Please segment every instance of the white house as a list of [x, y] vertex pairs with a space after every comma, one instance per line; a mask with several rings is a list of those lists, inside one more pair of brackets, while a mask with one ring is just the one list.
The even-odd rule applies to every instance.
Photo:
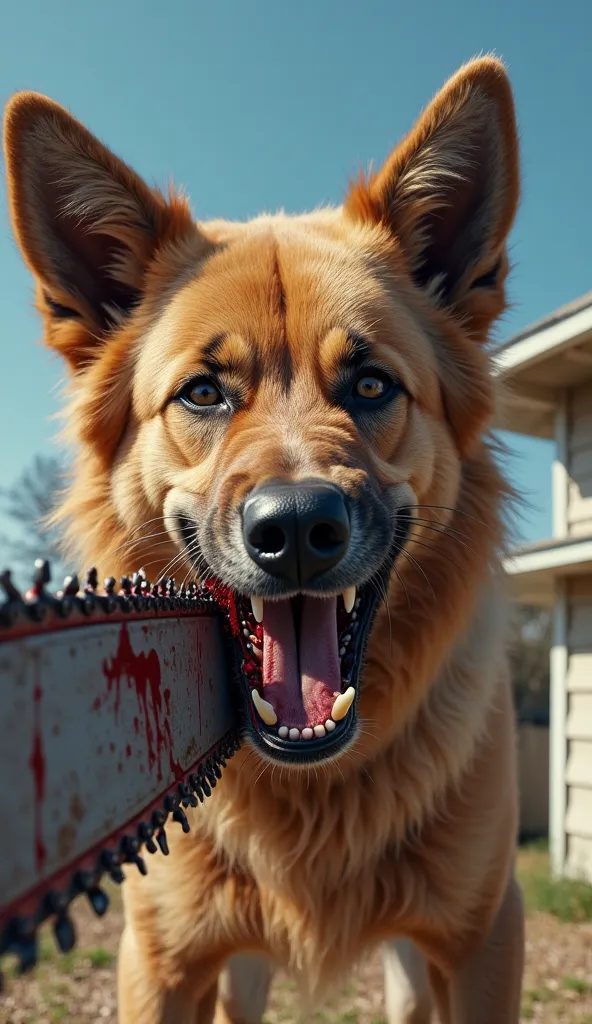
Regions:
[[497, 425], [513, 432], [556, 441], [552, 475], [553, 537], [516, 550], [505, 564], [515, 600], [525, 603], [550, 605], [554, 616], [551, 661], [550, 798], [549, 825], [552, 863], [555, 872], [592, 879], [592, 291], [515, 336], [496, 353], [497, 371], [505, 385]]

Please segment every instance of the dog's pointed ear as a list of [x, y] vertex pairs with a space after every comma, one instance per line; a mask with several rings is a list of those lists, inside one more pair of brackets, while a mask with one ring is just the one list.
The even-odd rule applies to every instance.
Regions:
[[48, 321], [47, 340], [76, 370], [92, 358], [92, 345], [130, 312], [142, 294], [146, 267], [157, 249], [170, 234], [173, 227], [189, 229], [193, 223], [184, 199], [167, 200], [157, 191], [152, 189], [61, 106], [37, 93], [17, 93], [8, 104], [5, 116], [5, 154], [10, 212], [16, 239], [26, 262], [38, 283], [38, 302]]
[[477, 337], [483, 337], [491, 322], [504, 308], [504, 282], [507, 272], [506, 240], [517, 209], [519, 188], [518, 143], [512, 92], [503, 63], [493, 58], [479, 58], [462, 67], [433, 100], [409, 135], [397, 146], [379, 172], [352, 187], [344, 205], [345, 216], [385, 226], [396, 239], [417, 286], [427, 290], [443, 306], [454, 309]]

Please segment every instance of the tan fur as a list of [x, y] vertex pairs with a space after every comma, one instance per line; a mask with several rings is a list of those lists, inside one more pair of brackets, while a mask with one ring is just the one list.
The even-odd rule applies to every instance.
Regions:
[[[487, 57], [461, 68], [377, 175], [352, 187], [343, 208], [293, 217], [261, 217], [247, 224], [194, 224], [184, 201], [154, 193], [61, 108], [31, 93], [14, 97], [7, 111], [6, 144], [10, 204], [16, 236], [36, 279], [48, 344], [65, 356], [73, 372], [67, 422], [80, 452], [62, 511], [71, 544], [83, 563], [97, 562], [118, 573], [143, 564], [154, 577], [175, 564], [185, 573], [168, 515], [179, 500], [194, 520], [214, 507], [216, 540], [223, 545], [233, 510], [251, 487], [267, 478], [321, 476], [339, 483], [353, 498], [366, 483], [408, 497], [415, 523], [370, 636], [359, 706], [362, 727], [355, 743], [338, 761], [307, 771], [271, 766], [245, 748], [231, 761], [213, 798], [194, 814], [189, 838], [171, 831], [171, 858], [153, 858], [147, 879], [130, 878], [125, 887], [126, 925], [119, 966], [120, 1021], [211, 1022], [218, 974], [235, 954], [258, 953], [295, 972], [315, 1003], [377, 943], [407, 937], [425, 957], [442, 1020], [460, 1024], [517, 1023], [522, 951], [521, 911], [512, 880], [517, 817], [512, 704], [504, 654], [505, 602], [499, 568], [507, 487], [497, 467], [488, 430], [495, 399], [486, 343], [489, 326], [505, 305], [506, 242], [518, 199], [517, 145], [511, 93], [502, 65]], [[355, 335], [366, 339], [375, 357], [405, 384], [401, 398], [362, 430], [328, 395]], [[227, 425], [199, 424], [170, 397], [209, 360], [245, 403]], [[218, 1000], [217, 1023], [260, 1019], [239, 971]], [[52, 301], [77, 314], [56, 317]]]

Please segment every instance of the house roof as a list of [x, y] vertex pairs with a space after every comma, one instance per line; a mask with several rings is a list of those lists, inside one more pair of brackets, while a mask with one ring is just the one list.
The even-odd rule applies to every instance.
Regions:
[[511, 552], [505, 560], [504, 568], [509, 579], [510, 593], [517, 602], [534, 605], [551, 606], [555, 597], [555, 582], [558, 577], [574, 576], [592, 573], [592, 535], [564, 539], [553, 539], [522, 546]]
[[530, 337], [538, 333], [545, 328], [563, 321], [575, 313], [592, 306], [592, 289], [590, 291], [566, 304], [558, 308], [551, 313], [528, 325], [521, 331], [517, 333], [499, 346], [497, 351], [500, 352], [516, 344], [517, 342]]
[[526, 328], [497, 349], [493, 355], [494, 371], [503, 383], [499, 408], [495, 425], [499, 428], [543, 438], [553, 438], [555, 414], [564, 390], [592, 381], [592, 290]]

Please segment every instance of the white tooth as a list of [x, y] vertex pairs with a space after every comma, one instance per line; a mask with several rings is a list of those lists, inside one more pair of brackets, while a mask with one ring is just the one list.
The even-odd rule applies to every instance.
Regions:
[[299, 729], [294, 727], [289, 730], [289, 736], [290, 740], [299, 740], [301, 736], [300, 731]]
[[348, 588], [342, 593], [342, 597], [344, 602], [345, 609], [348, 614], [353, 610], [356, 598], [356, 588], [357, 587], [353, 586]]
[[271, 703], [263, 699], [257, 690], [253, 688], [252, 693], [252, 699], [256, 709], [260, 717], [265, 724], [269, 726], [274, 726], [277, 722], [277, 716]]
[[323, 738], [326, 734], [326, 730], [324, 725], [321, 724], [314, 727], [314, 735], [318, 738]]
[[332, 719], [337, 722], [343, 719], [349, 710], [355, 697], [355, 690], [353, 686], [350, 686], [345, 692], [339, 695], [336, 699], [332, 709]]
[[257, 622], [260, 623], [263, 621], [263, 609], [264, 607], [262, 598], [253, 595], [251, 598], [251, 604], [254, 616]]
[[284, 739], [288, 738], [289, 732], [289, 730], [287, 726], [281, 726], [278, 731], [278, 734], [280, 738]]
[[332, 719], [328, 719], [325, 723], [325, 728], [327, 732], [331, 732], [336, 728], [336, 724]]
[[307, 727], [302, 730], [301, 737], [305, 740], [309, 740], [313, 739], [314, 733], [312, 728]]

